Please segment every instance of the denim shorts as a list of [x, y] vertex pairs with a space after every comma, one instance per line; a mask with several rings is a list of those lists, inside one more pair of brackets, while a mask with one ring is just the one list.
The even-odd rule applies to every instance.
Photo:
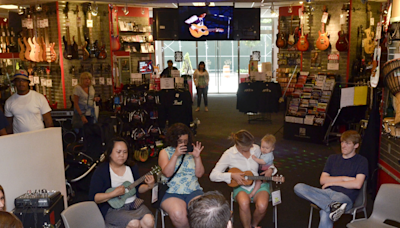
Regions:
[[165, 200], [172, 197], [178, 198], [186, 202], [186, 205], [188, 205], [191, 200], [196, 197], [199, 196], [203, 195], [205, 193], [201, 190], [197, 190], [195, 191], [194, 191], [189, 194], [184, 194], [170, 193], [166, 193], [163, 198], [161, 202], [161, 203]]

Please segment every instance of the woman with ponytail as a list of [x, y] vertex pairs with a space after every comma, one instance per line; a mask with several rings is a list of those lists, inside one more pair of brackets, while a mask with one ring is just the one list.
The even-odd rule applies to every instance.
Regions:
[[[242, 130], [231, 134], [230, 138], [235, 145], [226, 150], [210, 174], [210, 180], [216, 182], [225, 182], [229, 185], [233, 179], [240, 185], [233, 189], [233, 196], [239, 205], [239, 211], [242, 224], [244, 228], [248, 228], [257, 227], [259, 223], [263, 218], [265, 216], [271, 192], [270, 191], [270, 187], [268, 182], [262, 184], [259, 190], [255, 193], [254, 197], [250, 198], [250, 194], [255, 186], [255, 182], [250, 186], [243, 186], [244, 177], [244, 173], [233, 173], [225, 172], [226, 169], [237, 168], [244, 172], [245, 171], [251, 171], [255, 176], [259, 176], [258, 171], [259, 166], [257, 162], [253, 160], [252, 155], [259, 157], [261, 153], [260, 147], [254, 143], [254, 136], [246, 130]], [[276, 168], [272, 166], [260, 175], [270, 176], [274, 173], [276, 173]], [[256, 208], [253, 214], [253, 220], [252, 218], [250, 208], [250, 203], [253, 199]]]

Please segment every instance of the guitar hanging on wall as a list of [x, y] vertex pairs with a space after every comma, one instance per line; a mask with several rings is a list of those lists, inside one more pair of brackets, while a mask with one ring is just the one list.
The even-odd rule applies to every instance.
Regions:
[[288, 42], [286, 42], [290, 45], [294, 45], [295, 43], [295, 34], [293, 30], [292, 32], [293, 28], [292, 25], [293, 19], [293, 15], [291, 15], [291, 20], [290, 29], [290, 33], [288, 38]]
[[[54, 49], [55, 45], [55, 42], [51, 43], [49, 40], [49, 22], [48, 17], [44, 19], [48, 23], [44, 22], [45, 26], [44, 32], [45, 36], [45, 59], [48, 63], [52, 62], [56, 62], [56, 61], [58, 58], [58, 56]], [[44, 5], [44, 10], [46, 14], [49, 12], [46, 5], [45, 7]]]
[[280, 28], [281, 20], [279, 16], [278, 25], [278, 31], [279, 31], [276, 38], [276, 46], [279, 48], [285, 48], [287, 46], [287, 42], [285, 38], [285, 34], [283, 32]]
[[120, 50], [121, 46], [120, 42], [119, 41], [119, 37], [117, 34], [115, 37], [114, 32], [114, 22], [116, 22], [116, 15], [117, 17], [115, 10], [113, 10], [113, 7], [110, 3], [109, 8], [110, 6], [111, 16], [111, 49], [112, 51], [116, 51]]
[[309, 46], [309, 43], [307, 39], [308, 38], [308, 34], [304, 35], [304, 24], [301, 24], [301, 33], [299, 30], [299, 37], [300, 37], [297, 43], [297, 48], [298, 50], [303, 52], [308, 50]]
[[328, 15], [326, 6], [324, 4], [323, 9], [323, 15], [322, 20], [321, 31], [318, 31], [319, 36], [316, 42], [316, 46], [319, 50], [323, 51], [329, 48], [330, 44], [329, 37], [327, 33], [326, 31], [325, 33], [325, 24], [328, 18]]
[[[99, 49], [99, 53], [97, 57], [99, 59], [106, 59], [107, 57], [106, 46], [104, 41], [104, 37], [103, 30], [105, 29], [101, 29], [101, 36], [102, 44]], [[100, 26], [104, 25], [103, 24], [103, 20], [102, 19], [106, 17], [106, 12], [104, 12], [104, 13], [100, 18]]]
[[72, 53], [73, 55], [73, 48], [71, 42], [70, 36], [70, 32], [69, 28], [70, 24], [68, 16], [69, 8], [69, 2], [67, 2], [64, 11], [64, 13], [66, 17], [66, 21], [65, 25], [66, 27], [66, 36], [63, 36], [63, 41], [65, 50], [63, 55], [65, 59], [71, 60], [73, 58]]
[[[348, 34], [344, 32], [343, 26], [345, 25], [343, 24], [341, 24], [341, 31], [338, 32], [338, 36], [339, 36], [338, 40], [336, 43], [336, 49], [341, 52], [344, 52], [348, 50]], [[341, 13], [340, 17], [346, 17], [346, 22], [347, 20], [347, 9], [346, 4], [343, 4], [342, 11], [342, 15]]]
[[369, 27], [363, 31], [366, 37], [363, 41], [364, 51], [366, 54], [370, 54], [369, 55], [374, 53], [375, 47], [374, 37], [375, 37], [373, 30], [373, 25], [371, 22], [373, 21], [372, 16], [371, 7], [369, 3], [367, 3], [367, 18], [369, 25]]
[[93, 37], [92, 32], [92, 28], [94, 25], [94, 23], [91, 16], [92, 16], [90, 12], [89, 11], [88, 18], [88, 24], [87, 24], [89, 32], [89, 57], [92, 58], [96, 58], [98, 54], [98, 51], [97, 40], [92, 43], [90, 42], [94, 40]]
[[79, 6], [77, 3], [76, 8], [77, 30], [77, 34], [78, 38], [77, 38], [78, 58], [79, 59], [81, 60], [84, 59], [84, 52], [83, 50], [84, 46], [82, 44], [81, 37], [81, 33], [80, 33], [82, 26], [82, 20], [80, 16], [79, 15]]

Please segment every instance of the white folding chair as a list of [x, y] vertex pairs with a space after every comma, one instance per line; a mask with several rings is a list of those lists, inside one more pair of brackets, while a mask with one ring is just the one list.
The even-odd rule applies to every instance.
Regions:
[[90, 228], [105, 228], [106, 226], [104, 219], [96, 203], [92, 201], [88, 201], [84, 202], [78, 203], [69, 207], [61, 213], [62, 219], [66, 228], [83, 228], [81, 227]]
[[347, 224], [347, 228], [392, 228], [395, 226], [391, 226], [384, 223], [386, 221], [390, 221], [391, 219], [395, 223], [400, 223], [400, 184], [383, 184], [380, 188], [377, 195], [375, 200], [372, 214], [369, 218], [361, 221], [357, 221]]
[[[272, 206], [274, 207], [273, 210], [273, 219], [274, 227], [276, 228], [278, 227], [277, 212], [277, 204], [276, 206]], [[234, 209], [233, 207], [235, 200], [233, 197], [233, 191], [231, 194], [231, 210], [233, 214]], [[270, 196], [269, 199], [270, 202], [272, 202], [272, 196]], [[232, 215], [232, 224], [233, 222], [234, 217]], [[252, 199], [251, 202], [252, 203], [254, 203]]]
[[[367, 218], [366, 208], [367, 204], [367, 181], [365, 180], [360, 192], [356, 200], [351, 209], [345, 212], [345, 214], [351, 214], [353, 217], [351, 222], [357, 221], [359, 220], [363, 220]], [[311, 228], [312, 219], [313, 213], [313, 209], [320, 210], [321, 210], [318, 206], [312, 203], [309, 205], [311, 206], [309, 220], [308, 228]], [[356, 219], [356, 215], [361, 209], [364, 213], [364, 218], [358, 219]]]

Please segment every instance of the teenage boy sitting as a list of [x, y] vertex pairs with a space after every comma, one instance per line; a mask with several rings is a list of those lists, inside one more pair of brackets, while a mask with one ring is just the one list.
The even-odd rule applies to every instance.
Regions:
[[320, 182], [322, 188], [316, 188], [299, 182], [294, 188], [294, 192], [300, 197], [312, 202], [320, 208], [320, 219], [319, 228], [329, 228], [333, 227], [333, 222], [337, 221], [345, 211], [351, 209], [368, 174], [368, 162], [366, 158], [356, 153], [356, 150], [359, 146], [361, 138], [359, 134], [356, 131], [350, 130], [343, 133], [341, 137], [341, 154], [337, 154], [329, 156], [326, 163], [323, 171], [320, 177]]

